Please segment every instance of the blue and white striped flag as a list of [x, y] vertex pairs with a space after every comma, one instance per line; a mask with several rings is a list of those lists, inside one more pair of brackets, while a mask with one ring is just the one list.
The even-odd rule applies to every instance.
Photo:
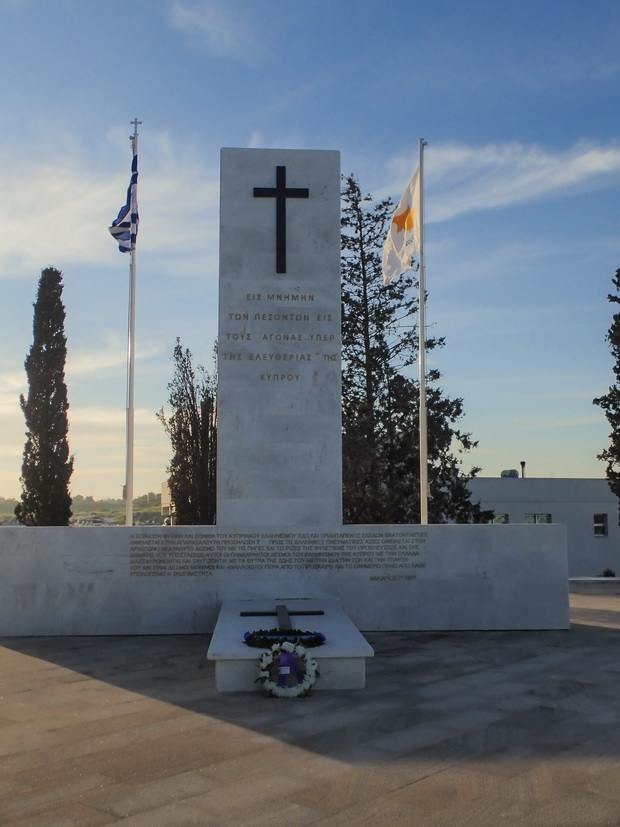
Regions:
[[132, 162], [132, 171], [130, 183], [127, 192], [127, 197], [126, 202], [120, 210], [117, 217], [109, 228], [110, 233], [119, 244], [119, 250], [124, 253], [135, 249], [139, 221], [137, 199], [137, 185], [138, 177], [137, 154], [134, 154]]

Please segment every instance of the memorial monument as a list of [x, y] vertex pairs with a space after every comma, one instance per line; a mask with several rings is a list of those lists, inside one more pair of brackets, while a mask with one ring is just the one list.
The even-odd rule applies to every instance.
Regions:
[[218, 411], [218, 497], [216, 526], [77, 528], [2, 527], [0, 536], [0, 635], [212, 633], [224, 601], [254, 600], [273, 612], [277, 604], [299, 613], [308, 601], [335, 604], [362, 630], [565, 629], [569, 627], [565, 528], [560, 525], [343, 525], [341, 511], [340, 304], [339, 154], [333, 151], [223, 149], [221, 159], [221, 206]]
[[339, 526], [342, 520], [341, 445], [340, 207], [340, 154], [334, 151], [296, 151], [223, 149], [221, 157], [221, 202], [218, 363], [218, 466], [217, 525], [224, 527], [271, 526]]

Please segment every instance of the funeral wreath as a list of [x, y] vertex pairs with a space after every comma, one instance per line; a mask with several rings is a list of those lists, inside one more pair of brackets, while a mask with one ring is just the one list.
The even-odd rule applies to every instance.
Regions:
[[319, 675], [317, 664], [305, 647], [288, 641], [275, 644], [260, 656], [259, 663], [260, 672], [256, 682], [261, 682], [268, 693], [276, 697], [303, 697], [310, 691]]
[[303, 631], [298, 629], [288, 629], [284, 630], [277, 628], [266, 630], [259, 630], [244, 633], [244, 641], [247, 646], [258, 648], [270, 648], [276, 643], [280, 643], [287, 641], [309, 648], [322, 645], [325, 641], [325, 635], [320, 632]]

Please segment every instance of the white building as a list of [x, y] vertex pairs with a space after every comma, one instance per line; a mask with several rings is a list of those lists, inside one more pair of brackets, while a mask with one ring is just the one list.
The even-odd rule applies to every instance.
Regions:
[[605, 479], [522, 478], [514, 471], [514, 475], [495, 478], [476, 478], [469, 483], [473, 502], [480, 501], [482, 508], [494, 510], [497, 523], [557, 523], [567, 525], [567, 538], [569, 577], [590, 577], [602, 575], [605, 570], [610, 570], [620, 577], [620, 527], [618, 523], [618, 499], [611, 492]]
[[169, 486], [167, 482], [163, 482], [161, 485], [161, 508], [160, 512], [165, 522], [164, 524], [174, 524], [174, 504], [171, 497]]

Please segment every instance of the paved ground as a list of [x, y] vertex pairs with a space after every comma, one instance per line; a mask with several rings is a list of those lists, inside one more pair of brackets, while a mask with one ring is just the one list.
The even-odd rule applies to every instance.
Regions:
[[606, 594], [571, 594], [573, 626], [571, 632], [393, 633], [367, 635], [377, 654], [368, 664], [366, 690], [315, 693], [306, 699], [268, 699], [259, 694], [222, 694], [215, 692], [213, 665], [205, 659], [207, 636], [28, 638], [0, 638], [0, 824], [23, 825], [159, 825], [412, 825], [589, 827], [620, 824], [620, 586]]

